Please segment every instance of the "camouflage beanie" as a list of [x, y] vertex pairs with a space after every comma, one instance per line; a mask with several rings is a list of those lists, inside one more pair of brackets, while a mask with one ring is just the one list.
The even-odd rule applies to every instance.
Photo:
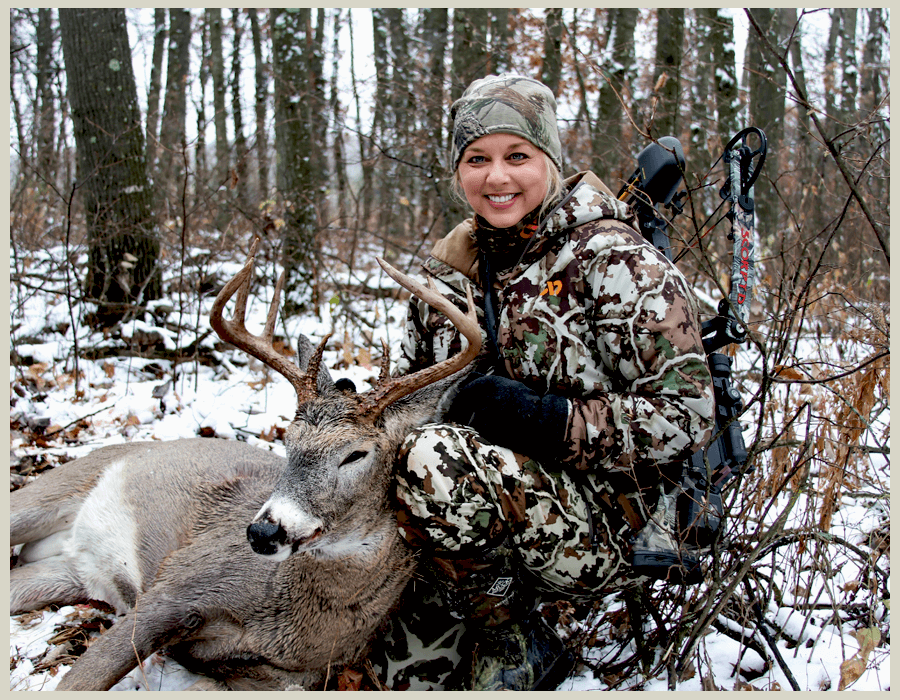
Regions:
[[507, 133], [522, 136], [549, 156], [561, 172], [561, 148], [556, 117], [556, 101], [551, 91], [542, 83], [533, 79], [510, 73], [500, 75], [490, 75], [472, 82], [460, 98], [452, 104], [450, 114], [454, 121], [451, 160], [452, 167], [455, 172], [466, 148], [480, 137], [495, 133]]

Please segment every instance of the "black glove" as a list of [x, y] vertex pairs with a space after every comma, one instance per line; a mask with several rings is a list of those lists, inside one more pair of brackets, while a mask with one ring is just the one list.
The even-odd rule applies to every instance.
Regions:
[[550, 393], [542, 397], [522, 383], [505, 377], [472, 373], [462, 384], [447, 413], [446, 420], [470, 426], [480, 433], [487, 441], [510, 449], [543, 462], [551, 463], [558, 453], [565, 438], [568, 420], [568, 400]]

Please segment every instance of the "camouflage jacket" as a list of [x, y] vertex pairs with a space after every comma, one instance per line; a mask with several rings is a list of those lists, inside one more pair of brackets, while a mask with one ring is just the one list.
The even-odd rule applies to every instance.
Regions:
[[[559, 455], [559, 462], [580, 469], [643, 472], [647, 465], [678, 461], [705, 444], [711, 435], [714, 406], [711, 378], [702, 348], [697, 303], [683, 275], [636, 231], [633, 213], [592, 173], [580, 173], [566, 181], [566, 195], [542, 222], [521, 262], [495, 280], [499, 304], [497, 341], [506, 375], [541, 393], [552, 392], [568, 399], [567, 453]], [[434, 278], [437, 289], [465, 308], [465, 286], [472, 281], [483, 329], [484, 323], [478, 252], [473, 235], [473, 220], [466, 220], [438, 242], [423, 266], [425, 274]], [[412, 298], [398, 371], [403, 374], [442, 360], [460, 349], [460, 335], [443, 314]], [[487, 339], [481, 356], [474, 362], [483, 371], [494, 364]]]

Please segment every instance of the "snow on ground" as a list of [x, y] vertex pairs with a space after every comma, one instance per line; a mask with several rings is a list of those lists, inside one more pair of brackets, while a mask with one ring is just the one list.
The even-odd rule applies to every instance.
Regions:
[[[56, 332], [69, 323], [69, 310], [60, 296], [29, 292], [28, 298], [14, 296], [12, 306], [13, 350], [31, 358], [31, 366], [10, 367], [11, 419], [47, 421], [47, 432], [87, 420], [74, 439], [64, 430], [41, 447], [31, 444], [22, 433], [11, 431], [11, 456], [75, 459], [103, 445], [135, 440], [171, 440], [196, 436], [203, 431], [228, 439], [239, 439], [284, 454], [283, 446], [269, 437], [289, 423], [295, 407], [295, 392], [279, 375], [268, 375], [256, 360], [247, 361], [237, 353], [222, 353], [218, 367], [184, 363], [171, 383], [171, 363], [124, 357], [79, 361], [79, 397], [74, 392], [71, 332]], [[766, 616], [800, 639], [795, 649], [779, 641], [780, 652], [802, 690], [838, 689], [842, 661], [853, 658], [861, 646], [849, 625], [838, 626], [829, 620], [829, 610], [812, 616], [808, 625], [794, 608], [769, 606]], [[10, 617], [11, 690], [53, 690], [67, 667], [35, 672], [36, 665], [48, 663], [59, 649], [47, 642], [85, 613], [84, 605]], [[356, 324], [350, 324], [332, 299], [320, 309], [321, 318], [291, 319], [286, 330], [292, 341], [300, 331], [316, 341], [331, 330], [341, 344], [328, 350], [324, 358], [334, 378], [348, 377], [363, 391], [377, 374]], [[696, 655], [700, 668], [677, 686], [679, 690], [701, 690], [709, 681], [726, 690], [737, 686], [736, 667], [753, 665], [753, 653], [723, 634], [711, 629], [701, 642]], [[181, 690], [198, 678], [170, 660], [155, 656], [116, 685], [115, 690]], [[385, 338], [396, 358], [406, 303], [379, 301], [353, 307], [377, 330], [369, 342]], [[838, 510], [831, 533], [856, 543], [878, 523], [879, 509], [856, 499]], [[870, 653], [866, 670], [850, 688], [854, 690], [884, 690], [890, 687], [889, 647], [879, 647]], [[254, 332], [261, 330], [271, 289], [250, 300], [247, 327]], [[563, 682], [559, 690], [601, 690], [606, 685], [589, 671]], [[791, 688], [775, 662], [769, 672], [751, 682], [758, 689]], [[859, 565], [844, 561], [836, 569], [829, 588], [834, 591], [856, 578]], [[148, 316], [129, 331], [164, 330], [165, 345], [175, 347], [171, 330], [155, 326]], [[654, 679], [633, 679], [648, 690], [666, 690], [665, 673]], [[103, 341], [83, 330], [79, 346], [100, 345]], [[208, 298], [201, 314], [200, 331], [207, 329]], [[786, 502], [787, 493], [766, 516], [773, 517]], [[879, 464], [885, 480], [889, 478], [889, 465]], [[886, 615], [884, 600], [876, 617]], [[802, 499], [793, 512], [804, 512]], [[197, 318], [196, 308], [184, 316]], [[45, 260], [53, 259], [54, 251], [47, 252]]]

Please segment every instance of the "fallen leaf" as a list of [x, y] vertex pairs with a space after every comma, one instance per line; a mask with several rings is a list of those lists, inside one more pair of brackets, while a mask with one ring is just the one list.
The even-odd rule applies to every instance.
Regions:
[[338, 691], [359, 691], [363, 677], [363, 672], [348, 668], [344, 670], [338, 678]]
[[845, 690], [846, 688], [860, 678], [866, 669], [866, 663], [862, 658], [854, 657], [843, 662], [840, 667], [840, 680], [838, 688], [839, 691]]

